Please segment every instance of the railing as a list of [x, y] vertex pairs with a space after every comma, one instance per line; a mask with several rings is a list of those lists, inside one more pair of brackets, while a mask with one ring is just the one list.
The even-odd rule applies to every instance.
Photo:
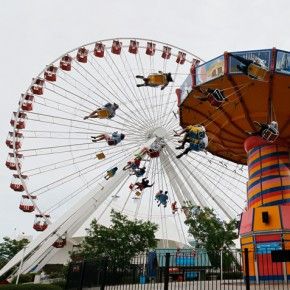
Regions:
[[116, 265], [109, 257], [96, 260], [89, 260], [71, 263], [68, 272], [66, 290], [92, 289], [129, 290], [141, 289], [168, 290], [182, 289], [199, 290], [221, 289], [219, 290], [257, 290], [282, 290], [290, 289], [290, 262], [274, 262], [268, 254], [255, 253], [246, 249], [242, 252], [239, 250], [231, 250], [212, 252], [185, 250], [175, 250], [177, 249], [152, 252], [136, 257], [129, 263]]

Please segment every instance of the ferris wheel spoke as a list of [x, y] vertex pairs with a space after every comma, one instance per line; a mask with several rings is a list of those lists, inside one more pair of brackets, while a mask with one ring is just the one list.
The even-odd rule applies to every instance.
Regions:
[[[89, 173], [93, 170], [97, 168], [98, 164], [94, 163], [74, 172], [56, 180], [39, 188], [32, 191], [31, 194], [38, 196], [43, 195], [41, 194], [46, 193], [54, 188], [59, 187], [59, 186], [71, 181], [76, 178], [79, 178], [80, 174], [83, 176]], [[124, 158], [124, 153], [123, 151], [115, 155], [111, 158], [116, 158], [117, 156], [121, 156], [122, 158], [121, 160], [127, 159], [129, 155], [130, 157], [130, 153], [127, 153]], [[106, 169], [105, 171], [102, 173], [105, 173]]]
[[[68, 118], [60, 116], [51, 115], [40, 113], [30, 112], [30, 114], [38, 117], [38, 119], [34, 119], [30, 117], [27, 118], [30, 120], [37, 121], [39, 122], [50, 123], [55, 125], [72, 127], [74, 128], [86, 130], [93, 130], [89, 126], [94, 126], [98, 125], [99, 126], [111, 128], [111, 126], [107, 124], [102, 123], [95, 120], [91, 121], [78, 120], [70, 118]], [[76, 124], [84, 124], [88, 126], [89, 127], [81, 127], [74, 125]], [[46, 120], [42, 120], [39, 118], [50, 118], [51, 120], [52, 121]], [[70, 123], [68, 124], [64, 124], [60, 122], [65, 121]], [[114, 127], [117, 129], [122, 130], [122, 128], [120, 128]], [[138, 133], [137, 129], [136, 128], [136, 133]]]
[[[139, 99], [141, 111], [148, 116], [149, 119], [153, 121], [153, 125], [154, 123], [154, 118], [151, 117], [151, 113], [150, 109], [147, 115], [147, 110], [144, 110], [144, 106], [142, 105], [146, 104], [145, 98], [141, 91], [141, 90], [136, 89], [137, 81], [133, 71], [131, 65], [129, 65], [129, 62], [127, 57], [125, 53], [125, 60], [128, 67], [130, 68], [131, 78], [130, 77], [127, 71], [128, 70], [126, 70], [128, 77], [129, 81], [130, 80], [134, 93], [135, 100], [137, 100], [137, 98], [138, 94], [141, 98]], [[121, 55], [122, 64], [123, 62], [123, 67], [126, 68], [125, 64], [123, 60], [123, 58]], [[150, 103], [151, 102], [151, 98], [149, 98]], [[151, 94], [148, 94], [148, 98], [150, 95]], [[136, 60], [136, 56], [135, 54], [135, 58]], [[132, 80], [133, 78], [133, 82]], [[144, 102], [141, 102], [142, 101]]]
[[[110, 96], [114, 96], [120, 103], [121, 101], [117, 95], [117, 94], [108, 89], [108, 87], [103, 84], [97, 79], [87, 70], [82, 66], [79, 63], [79, 66], [83, 68], [97, 83], [109, 93], [110, 93]], [[98, 95], [101, 96], [101, 98], [107, 102], [109, 102], [111, 98], [109, 96], [107, 99], [102, 97], [102, 96], [106, 94], [98, 88], [92, 83], [90, 82], [94, 87], [94, 88], [98, 90]], [[132, 114], [131, 115], [127, 115], [129, 114], [121, 108], [119, 106], [119, 110], [125, 113], [127, 116], [136, 121], [138, 120], [136, 113], [135, 115], [136, 119], [134, 118], [132, 118]], [[128, 106], [126, 106], [128, 110], [132, 113], [134, 113]], [[102, 78], [104, 77], [100, 74], [100, 75]], [[131, 121], [129, 120], [128, 120], [129, 122]], [[108, 84], [107, 81], [106, 83]]]
[[[93, 122], [89, 123], [88, 126], [89, 127], [81, 127], [74, 125], [74, 126], [66, 124], [58, 123], [54, 123], [56, 122], [46, 120], [34, 119], [30, 117], [28, 117], [28, 120], [35, 122], [43, 123], [48, 124], [54, 125], [56, 126], [67, 127], [75, 129], [79, 129], [86, 130], [90, 132], [94, 129], [89, 126], [90, 125], [94, 125], [94, 127], [97, 125], [99, 125], [99, 123]], [[105, 124], [101, 124], [102, 127], [109, 128], [110, 128], [111, 130], [112, 126]], [[124, 128], [116, 127], [113, 128], [119, 130], [121, 131], [125, 129]], [[130, 130], [132, 131], [131, 135], [135, 135], [138, 136], [141, 134], [135, 134], [139, 132], [134, 133], [132, 133], [136, 131]], [[91, 134], [96, 134], [96, 132], [94, 133], [88, 133]], [[50, 117], [53, 118], [53, 116]]]
[[[99, 178], [103, 177], [103, 173], [102, 173], [97, 176], [89, 180], [87, 184], [80, 187], [76, 190], [66, 196], [61, 200], [50, 208], [45, 211], [46, 212], [52, 213], [53, 212], [72, 199], [77, 195], [81, 193], [82, 193], [82, 191], [89, 187], [92, 187], [93, 185], [98, 183], [99, 185], [104, 186], [102, 185], [101, 184]], [[124, 179], [124, 180], [120, 185], [117, 193], [119, 193], [122, 188], [124, 184], [129, 178], [130, 176]], [[110, 205], [113, 200], [113, 198], [110, 203]], [[100, 218], [97, 218], [97, 222], [99, 219]]]
[[[57, 96], [62, 98], [70, 103], [77, 104], [79, 109], [80, 108], [86, 109], [81, 111], [87, 112], [87, 113], [91, 111], [91, 107], [87, 106], [83, 101], [83, 103], [75, 101], [74, 99], [67, 96], [59, 92], [54, 90], [55, 89], [51, 89], [47, 87], [46, 86], [46, 90], [52, 93]], [[69, 105], [68, 107], [75, 109], [76, 108]], [[46, 98], [41, 98], [45, 101], [48, 99]], [[50, 101], [54, 102], [54, 99]], [[51, 95], [50, 97], [52, 97]]]
[[[35, 103], [44, 106], [48, 106], [49, 108], [61, 110], [60, 108], [62, 107], [66, 109], [71, 109], [75, 111], [76, 109], [76, 107], [63, 103], [54, 99], [49, 99], [49, 96], [47, 97], [38, 96], [37, 101], [36, 99]], [[78, 111], [84, 113], [82, 114], [86, 114], [90, 113], [89, 108], [85, 110], [81, 108], [83, 107], [82, 104], [80, 103], [75, 103], [79, 106], [82, 106], [77, 108]], [[67, 112], [71, 113], [69, 111], [65, 111], [63, 112]], [[74, 116], [78, 116], [76, 113]], [[48, 103], [51, 103], [49, 106]], [[39, 101], [41, 100], [42, 102]], [[55, 106], [56, 105], [58, 106]]]
[[[219, 186], [220, 182], [223, 178], [224, 177], [223, 172], [220, 172], [220, 174], [214, 173], [216, 174], [218, 178], [213, 179], [217, 182], [213, 182], [212, 176], [206, 173], [206, 171], [202, 171], [203, 174], [199, 176], [199, 179], [202, 179], [202, 175], [206, 176], [208, 177], [206, 182], [212, 183], [213, 187], [217, 188], [230, 200], [241, 210], [242, 210], [242, 207], [231, 197]], [[242, 200], [239, 202], [244, 201], [244, 197], [241, 196], [237, 194], [234, 195]], [[229, 182], [227, 183], [229, 183], [235, 188], [234, 193], [237, 189], [238, 190], [242, 192], [243, 191]], [[193, 167], [196, 169], [197, 169], [197, 167]], [[227, 204], [226, 200], [225, 203]], [[193, 158], [191, 157], [190, 157], [191, 159]]]
[[[164, 127], [167, 123], [168, 117], [170, 114], [168, 112], [168, 108], [169, 102], [168, 102], [165, 107], [164, 110], [164, 111], [168, 113], [167, 118], [166, 116], [165, 120], [163, 120], [162, 124]], [[170, 109], [169, 112], [172, 112], [175, 104], [177, 103], [175, 101], [170, 108], [169, 106]], [[173, 87], [170, 87], [169, 93], [167, 97], [168, 99], [169, 97], [169, 96], [172, 92], [173, 91]], [[179, 68], [179, 63], [176, 67], [175, 74], [175, 76], [178, 72]]]
[[[72, 96], [78, 99], [82, 102], [88, 103], [89, 106], [97, 107], [98, 103], [97, 104], [97, 100], [93, 99], [93, 101], [91, 101], [88, 99], [83, 97], [69, 89], [58, 84], [54, 83], [53, 84], [52, 86], [54, 89], [45, 88], [48, 89], [50, 91], [54, 92], [59, 95], [63, 95], [56, 91], [55, 88], [60, 89], [61, 91], [66, 93], [70, 95], [68, 96]], [[75, 102], [70, 97], [69, 99], [71, 102]]]
[[[67, 77], [75, 83], [73, 85], [73, 83], [68, 81], [66, 78], [59, 76], [59, 78], [65, 83], [62, 85], [67, 85], [71, 87], [70, 90], [75, 90], [82, 95], [86, 96], [85, 100], [86, 99], [91, 104], [101, 105], [101, 102], [96, 98], [92, 97], [86, 92], [80, 89], [80, 86], [84, 87], [84, 89], [95, 96], [98, 95], [98, 97], [102, 99], [96, 92], [87, 86], [82, 82], [73, 77], [71, 74], [67, 73], [66, 72], [66, 77]], [[77, 69], [73, 66], [73, 69], [77, 72], [83, 77], [87, 80]], [[82, 97], [75, 93], [74, 96], [78, 98]], [[61, 88], [63, 89], [63, 87], [58, 83]]]
[[[104, 209], [101, 212], [96, 219], [97, 222], [99, 222], [99, 221], [108, 209], [111, 204], [113, 203], [114, 199], [115, 198], [111, 198], [111, 199]], [[119, 188], [116, 188], [115, 194], [113, 195], [117, 196], [118, 196], [118, 195], [121, 191], [128, 180], [129, 180], [130, 176], [128, 175], [119, 186]], [[130, 197], [130, 194], [127, 195]], [[122, 214], [122, 211], [121, 212]]]
[[[183, 165], [185, 170], [189, 173], [189, 177], [192, 177], [194, 181], [195, 182], [202, 188], [207, 197], [206, 200], [208, 203], [209, 198], [221, 209], [224, 215], [229, 219], [233, 218], [233, 214], [230, 209], [232, 208], [227, 208], [223, 205], [226, 204], [227, 204], [223, 199], [222, 202], [215, 197], [211, 192], [210, 188], [205, 181], [202, 182], [200, 181], [201, 177], [196, 176], [193, 170], [193, 173], [183, 161], [182, 163]], [[173, 159], [175, 157], [174, 155]]]
[[[135, 211], [134, 218], [137, 219], [138, 214], [140, 207], [141, 204], [143, 199], [144, 193], [143, 193], [137, 201], [137, 205]], [[152, 159], [150, 159], [149, 164], [146, 169], [147, 173], [146, 171], [145, 178], [147, 178], [149, 177], [149, 173], [151, 168], [152, 163]], [[152, 171], [151, 174], [151, 180], [154, 180], [152, 179], [153, 175], [152, 177]]]
[[[128, 88], [133, 96], [134, 96], [134, 93], [125, 79], [121, 74], [122, 80], [123, 80], [125, 85], [123, 85], [119, 77], [120, 71], [116, 64], [112, 58], [110, 54], [108, 54], [110, 59], [113, 63], [114, 67], [117, 69], [118, 73], [119, 74], [117, 74], [106, 58], [104, 59], [107, 61], [108, 65], [113, 73], [116, 79], [119, 83], [121, 87], [124, 86], [124, 88]], [[151, 121], [149, 117], [147, 117], [148, 119], [147, 121], [146, 118], [142, 119], [144, 127], [148, 127], [149, 128], [151, 127], [150, 122]], [[121, 90], [124, 94], [125, 98], [129, 100], [127, 96], [128, 96], [128, 94], [126, 90], [125, 91]], [[133, 114], [137, 114], [134, 111], [139, 109], [133, 104], [134, 107]], [[147, 115], [147, 113], [146, 111], [142, 112]]]
[[[143, 65], [140, 58], [140, 54], [137, 55], [139, 56], [135, 55], [135, 59], [138, 70], [138, 72], [141, 71], [143, 76], [147, 75], [146, 74], [144, 70]], [[149, 111], [148, 114], [149, 114], [148, 118], [152, 120], [153, 123], [156, 127], [156, 119], [154, 119], [154, 114], [152, 118], [151, 113], [151, 111]], [[146, 104], [146, 100], [143, 96], [142, 92], [139, 93], [142, 95], [142, 98], [145, 104]], [[146, 87], [148, 97], [150, 94], [149, 89], [150, 88]], [[137, 84], [135, 76], [134, 75], [135, 83]], [[140, 70], [139, 63], [140, 61], [140, 64], [141, 68]], [[145, 112], [147, 112], [146, 109]], [[153, 87], [152, 90], [153, 92]], [[139, 62], [137, 61], [139, 60]], [[151, 101], [150, 99], [149, 101]]]
[[[175, 213], [173, 213], [174, 221], [176, 227], [179, 240], [181, 241], [183, 240], [185, 244], [187, 243], [186, 238], [184, 231], [184, 226], [182, 226], [183, 223], [180, 217], [180, 212], [178, 211]], [[169, 202], [171, 203], [174, 201], [176, 201], [176, 199], [174, 195], [175, 190], [174, 189], [171, 182], [169, 182], [169, 177], [165, 171], [162, 165], [161, 161], [160, 160], [161, 166], [162, 174], [164, 177], [166, 186], [171, 194], [167, 195], [169, 196]], [[176, 216], [178, 216], [179, 223], [179, 227], [176, 220]], [[181, 239], [180, 231], [181, 230], [183, 236]], [[170, 199], [170, 195], [172, 195], [172, 200]], [[181, 208], [178, 209], [181, 210]]]
[[[110, 76], [105, 70], [103, 71], [106, 76], [106, 79], [101, 73], [100, 76], [104, 81], [108, 87], [112, 88], [108, 83], [107, 79], [112, 82], [126, 99], [129, 103], [131, 101], [128, 97], [126, 92], [125, 92], [123, 88], [120, 88], [120, 86], [115, 82], [116, 78], [118, 81], [118, 78], [111, 66], [109, 64], [107, 60], [106, 61], [107, 63], [114, 75], [115, 79], [115, 80], [110, 77]], [[134, 109], [133, 110], [123, 103], [126, 108], [129, 112], [129, 115], [125, 112], [128, 117], [134, 119], [135, 121], [140, 119], [140, 115], [139, 117], [134, 111], [139, 109], [134, 105], [133, 104]], [[118, 102], [122, 102], [122, 100], [118, 97], [118, 93], [115, 93], [114, 89], [113, 92], [109, 91], [118, 101]], [[142, 121], [144, 122], [144, 126], [146, 127], [150, 124], [149, 123], [141, 114]], [[99, 72], [92, 63], [91, 63], [95, 69], [95, 71], [99, 73]], [[93, 60], [96, 64], [96, 62], [93, 57]], [[121, 87], [122, 87], [124, 86], [120, 83]]]

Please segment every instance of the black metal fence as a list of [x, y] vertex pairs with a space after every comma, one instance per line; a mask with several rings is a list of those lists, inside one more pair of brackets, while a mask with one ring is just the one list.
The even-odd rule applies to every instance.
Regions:
[[[247, 289], [279, 290], [290, 289], [290, 275], [287, 276], [287, 267], [286, 263], [279, 262], [275, 263], [268, 263], [267, 267], [262, 263], [263, 269], [269, 269], [268, 274], [264, 270], [262, 277], [257, 267], [257, 263], [251, 259], [253, 255], [246, 250], [242, 253], [241, 251], [224, 251], [211, 253], [200, 250], [199, 251], [185, 250], [168, 249], [164, 250], [157, 250], [134, 258], [127, 264], [121, 265], [117, 265], [108, 257], [97, 260], [89, 260], [71, 263], [68, 272], [66, 290], [104, 289], [121, 290], [125, 289], [138, 290], [148, 289], [161, 290], [181, 289], [204, 290], [218, 289], [222, 290]], [[277, 269], [284, 269], [284, 275], [278, 275]], [[265, 259], [265, 263], [269, 260]]]

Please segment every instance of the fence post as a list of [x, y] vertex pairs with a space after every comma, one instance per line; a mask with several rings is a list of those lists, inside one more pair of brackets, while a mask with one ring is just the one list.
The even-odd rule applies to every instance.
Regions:
[[222, 284], [223, 282], [223, 249], [221, 246], [220, 259], [220, 280]]
[[165, 259], [166, 257], [165, 263], [164, 284], [164, 290], [168, 290], [169, 284], [169, 274], [170, 258], [170, 253], [166, 253]]
[[107, 267], [107, 260], [105, 259], [102, 260], [101, 269], [101, 277], [100, 290], [104, 290], [105, 288], [106, 283]]
[[250, 290], [250, 286], [249, 271], [249, 255], [248, 248], [245, 248], [244, 252], [245, 254], [245, 276], [246, 290]]
[[84, 278], [85, 269], [85, 265], [86, 263], [84, 259], [82, 262], [81, 271], [80, 282], [79, 289], [82, 290], [83, 286]]

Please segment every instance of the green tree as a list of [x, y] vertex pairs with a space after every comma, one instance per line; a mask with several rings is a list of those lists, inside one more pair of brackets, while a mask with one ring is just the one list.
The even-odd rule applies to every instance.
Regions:
[[[29, 240], [25, 239], [18, 240], [12, 239], [8, 237], [4, 237], [2, 243], [0, 243], [0, 269], [14, 256], [29, 243]], [[6, 274], [6, 275], [7, 276], [9, 273]]]
[[144, 222], [140, 220], [131, 221], [124, 215], [113, 210], [111, 212], [111, 227], [106, 227], [98, 224], [96, 220], [93, 220], [88, 230], [87, 228], [87, 235], [77, 251], [72, 254], [71, 258], [80, 257], [87, 259], [101, 259], [105, 258], [110, 265], [114, 267], [124, 267], [130, 264], [130, 260], [136, 255], [145, 251], [149, 248], [154, 248], [157, 244], [155, 237], [155, 233], [158, 227], [149, 221]]
[[189, 205], [188, 207], [187, 217], [185, 222], [189, 227], [189, 232], [195, 239], [197, 245], [202, 247], [206, 249], [211, 262], [213, 266], [218, 267], [220, 264], [220, 250], [223, 249], [223, 260], [225, 267], [229, 267], [235, 261], [235, 257], [230, 249], [235, 245], [233, 241], [239, 237], [236, 230], [236, 220], [234, 219], [228, 222], [220, 220], [217, 216], [212, 209], [206, 207], [202, 208], [198, 206]]
[[29, 243], [29, 240], [25, 239], [18, 240], [12, 239], [11, 239], [8, 237], [4, 237], [2, 243], [0, 243], [0, 268], [1, 268], [14, 256]]

